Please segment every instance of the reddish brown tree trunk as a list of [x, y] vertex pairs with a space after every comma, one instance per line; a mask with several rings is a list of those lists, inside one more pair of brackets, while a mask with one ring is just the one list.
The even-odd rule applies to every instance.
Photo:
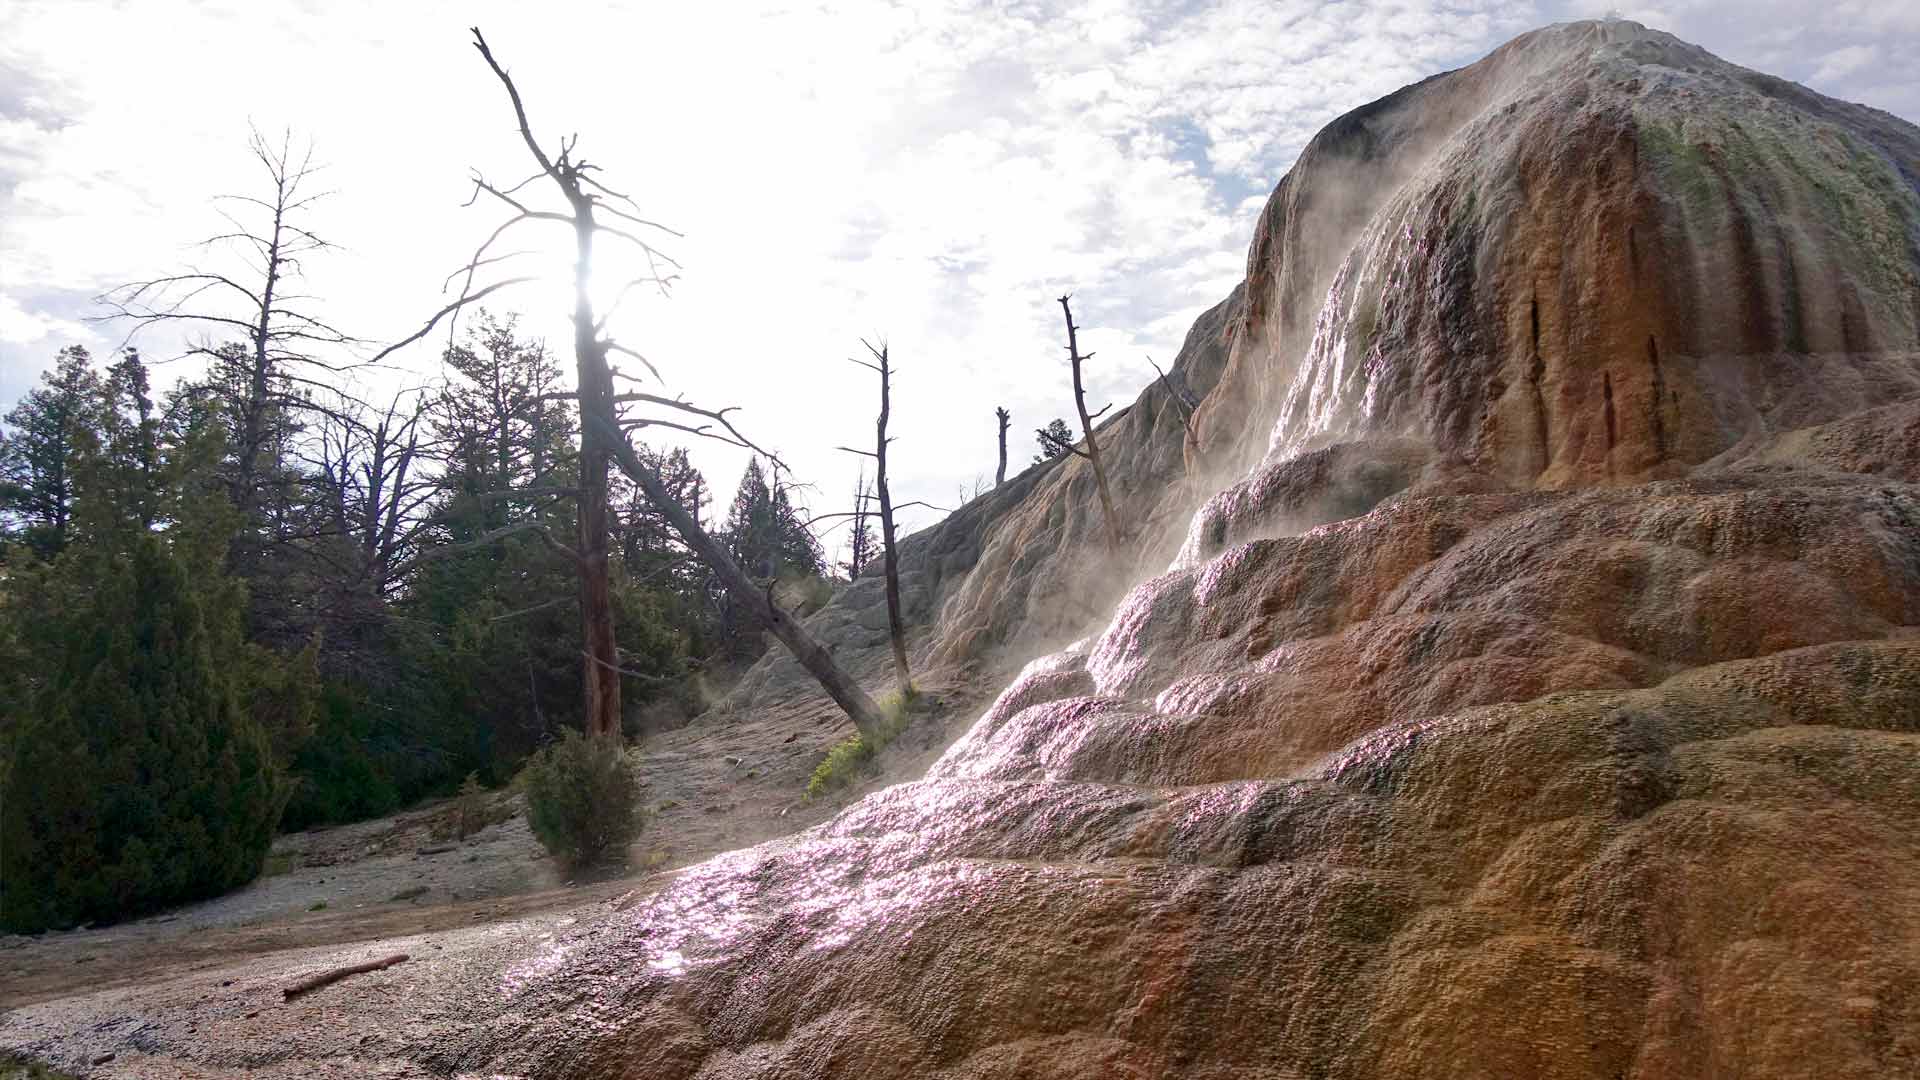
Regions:
[[[658, 473], [642, 462], [622, 434], [606, 356], [613, 343], [600, 337], [586, 288], [591, 265], [592, 239], [597, 229], [633, 241], [652, 255], [652, 249], [621, 228], [595, 225], [593, 208], [600, 204], [608, 214], [647, 226], [653, 224], [600, 202], [600, 195], [632, 202], [587, 175], [590, 166], [572, 158], [572, 140], [564, 141], [558, 158], [550, 158], [534, 139], [517, 88], [493, 56], [478, 28], [473, 28], [474, 44], [507, 91], [525, 144], [546, 175], [560, 187], [569, 204], [577, 241], [575, 329], [582, 454], [576, 559], [579, 565], [588, 731], [617, 738], [620, 731], [620, 677], [608, 577], [609, 523], [607, 472], [610, 459], [632, 478], [694, 553], [714, 571], [721, 583], [759, 616], [850, 717], [863, 736], [878, 737], [883, 725], [876, 705], [819, 644], [766, 593], [760, 591], [686, 509], [673, 498]], [[510, 278], [475, 291], [467, 291], [412, 338], [387, 348], [380, 356], [424, 335], [440, 317], [521, 279]], [[722, 414], [704, 411], [683, 401], [635, 392], [623, 397], [702, 415], [732, 430]], [[508, 194], [476, 180], [476, 194], [487, 190], [520, 214], [507, 224], [530, 218], [569, 220], [562, 215], [531, 211]], [[470, 275], [488, 248], [484, 244], [467, 267]]]
[[583, 652], [584, 725], [590, 735], [618, 739], [622, 733], [621, 679], [610, 585], [609, 435], [617, 430], [611, 371], [596, 332], [594, 314], [587, 291], [594, 227], [591, 203], [574, 191], [568, 193], [574, 204], [577, 243], [576, 306], [573, 314], [581, 428], [581, 456], [576, 539]]

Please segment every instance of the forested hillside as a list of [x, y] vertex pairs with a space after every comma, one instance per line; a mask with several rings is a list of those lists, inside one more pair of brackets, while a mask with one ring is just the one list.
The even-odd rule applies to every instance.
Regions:
[[[514, 317], [479, 313], [444, 352], [441, 376], [370, 406], [349, 384], [270, 356], [263, 366], [244, 342], [204, 349], [204, 370], [163, 389], [135, 347], [101, 363], [77, 346], [60, 353], [37, 387], [5, 414], [0, 469], [0, 738], [5, 767], [4, 921], [23, 930], [117, 918], [225, 890], [254, 876], [273, 832], [378, 815], [474, 778], [489, 786], [507, 781], [530, 752], [582, 721], [576, 571], [563, 539], [574, 534], [577, 419], [549, 348], [519, 331]], [[614, 484], [611, 576], [627, 733], [676, 724], [701, 707], [714, 681], [764, 649], [762, 626], [725, 593], [631, 485]], [[752, 460], [716, 531], [736, 560], [806, 609], [830, 595], [825, 559], [780, 473]], [[711, 489], [680, 447], [639, 447], [682, 505], [710, 515]]]

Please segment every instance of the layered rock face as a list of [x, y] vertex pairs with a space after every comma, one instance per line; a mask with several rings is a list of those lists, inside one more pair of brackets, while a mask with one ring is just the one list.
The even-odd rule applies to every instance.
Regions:
[[[1073, 459], [1037, 468], [914, 541], [907, 559], [924, 660], [984, 670], [1047, 645], [923, 780], [870, 796], [817, 830], [690, 868], [631, 906], [545, 938], [457, 1005], [469, 1032], [382, 1049], [382, 1058], [459, 1076], [725, 1078], [1827, 1077], [1920, 1075], [1920, 129], [1740, 68], [1631, 22], [1552, 26], [1338, 120], [1310, 144], [1263, 214], [1244, 285], [1194, 327], [1173, 381], [1200, 403], [1190, 430], [1164, 387], [1154, 386], [1106, 429], [1132, 550], [1104, 559], [1091, 480]], [[851, 658], [880, 643], [863, 584], [815, 624]], [[772, 662], [748, 686], [765, 703], [800, 693]]]
[[[1920, 130], [1728, 64], [1666, 35], [1615, 21], [1551, 27], [1340, 119], [1313, 141], [1264, 213], [1244, 287], [1197, 326], [1176, 370], [1200, 403], [1191, 435], [1159, 387], [1109, 429], [1141, 563], [1157, 571], [1084, 639], [1031, 663], [925, 779], [864, 800], [818, 831], [703, 865], [568, 953], [553, 977], [533, 980], [453, 1064], [481, 1075], [708, 1077], [1611, 1077], [1920, 1075]], [[976, 662], [1074, 632], [1073, 612], [1107, 576], [1086, 478], [1071, 461], [1029, 475], [915, 548], [930, 659]], [[1167, 525], [1148, 510], [1204, 501], [1189, 520]]]
[[1887, 115], [1732, 66], [1678, 40], [1619, 22], [1561, 27], [1517, 39], [1474, 67], [1428, 80], [1339, 120], [1316, 138], [1270, 201], [1249, 260], [1250, 314], [1219, 393], [1206, 404], [1218, 445], [1270, 436], [1270, 458], [1384, 432], [1415, 434], [1437, 451], [1516, 485], [1561, 488], [1677, 475], [1746, 439], [1875, 405], [1913, 385], [1910, 358], [1920, 320], [1913, 188], [1920, 165], [1913, 127]]

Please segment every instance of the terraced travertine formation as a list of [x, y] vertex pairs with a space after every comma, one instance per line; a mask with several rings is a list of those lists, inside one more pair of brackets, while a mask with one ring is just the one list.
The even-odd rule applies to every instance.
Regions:
[[[1342, 118], [1317, 137], [1273, 196], [1251, 248], [1247, 281], [1190, 334], [1173, 382], [1199, 402], [1191, 432], [1159, 385], [1106, 428], [1130, 550], [1103, 556], [1090, 478], [1073, 459], [1034, 470], [914, 541], [908, 560], [923, 659], [985, 673], [1046, 648], [924, 778], [865, 798], [819, 829], [703, 863], [613, 907], [411, 944], [437, 954], [367, 978], [353, 995], [246, 1016], [246, 1003], [291, 963], [23, 1009], [0, 1022], [0, 1041], [74, 1063], [111, 1049], [99, 1075], [1098, 1078], [1920, 1076], [1920, 129], [1734, 66], [1632, 22], [1552, 26]], [[851, 658], [880, 644], [865, 581], [815, 624]], [[805, 687], [776, 660], [749, 679], [740, 707], [812, 709]]]

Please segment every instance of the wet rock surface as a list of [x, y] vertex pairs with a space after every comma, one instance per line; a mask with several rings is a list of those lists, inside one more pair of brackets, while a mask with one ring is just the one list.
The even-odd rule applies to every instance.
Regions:
[[[1192, 434], [1162, 385], [1107, 424], [1118, 495], [1135, 525], [1125, 557], [1102, 558], [1091, 480], [1073, 459], [1035, 468], [913, 540], [907, 561], [920, 657], [981, 678], [1043, 650], [918, 781], [875, 792], [810, 830], [685, 868], [604, 904], [451, 934], [266, 958], [221, 974], [50, 1002], [0, 1017], [0, 1041], [103, 1076], [820, 1077], [1759, 1077], [1920, 1075], [1920, 146], [1911, 125], [1744, 70], [1628, 22], [1550, 27], [1334, 122], [1302, 155], [1263, 215], [1243, 288], [1197, 323], [1174, 373], [1199, 406]], [[811, 690], [770, 659], [706, 722], [836, 727]], [[814, 623], [854, 667], [881, 662], [864, 579]], [[272, 989], [306, 970], [400, 950], [416, 959], [279, 1007]]]

